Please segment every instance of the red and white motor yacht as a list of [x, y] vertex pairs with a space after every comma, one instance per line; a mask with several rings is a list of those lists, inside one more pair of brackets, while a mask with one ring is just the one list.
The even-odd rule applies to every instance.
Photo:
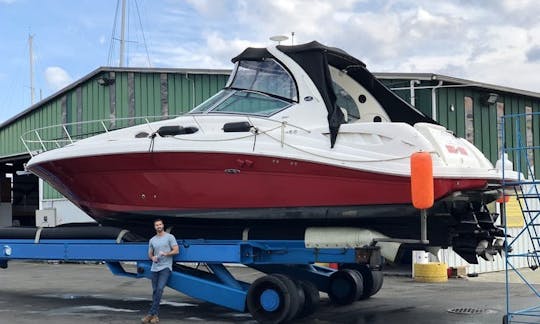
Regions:
[[362, 62], [339, 49], [312, 42], [302, 45], [247, 49], [232, 60], [235, 67], [224, 89], [188, 113], [179, 117], [112, 131], [78, 141], [60, 148], [36, 154], [27, 165], [27, 169], [39, 176], [101, 224], [123, 227], [144, 235], [149, 234], [152, 218], [161, 217], [176, 233], [177, 237], [196, 238], [303, 238], [315, 231], [320, 240], [357, 230], [360, 236], [415, 239], [420, 237], [420, 214], [411, 204], [410, 157], [416, 151], [430, 152], [433, 163], [435, 205], [428, 212], [428, 238], [432, 246], [451, 247], [468, 261], [476, 263], [477, 254], [487, 258], [499, 247], [495, 241], [505, 235], [495, 223], [497, 216], [485, 207], [500, 196], [502, 174], [474, 145], [452, 133], [398, 97], [373, 76]]

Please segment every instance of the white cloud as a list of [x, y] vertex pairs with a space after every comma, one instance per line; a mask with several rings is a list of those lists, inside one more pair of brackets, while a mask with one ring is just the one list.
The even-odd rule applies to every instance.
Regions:
[[235, 39], [228, 40], [224, 38], [216, 32], [206, 35], [206, 45], [209, 50], [209, 55], [213, 57], [219, 58], [220, 63], [221, 62], [225, 61], [230, 63], [230, 59], [238, 54], [248, 47], [263, 47], [266, 45], [263, 43], [259, 43], [247, 40], [235, 38]]
[[16, 2], [18, 0], [0, 0], [0, 4], [11, 4]]
[[53, 91], [57, 91], [63, 88], [69, 84], [73, 81], [71, 77], [65, 70], [60, 67], [53, 66], [51, 67], [47, 67], [45, 71], [45, 77], [48, 87]]
[[538, 2], [535, 0], [509, 0], [505, 1], [501, 2], [502, 7], [509, 11], [513, 12], [518, 11], [528, 10], [532, 9], [536, 9]]
[[190, 4], [193, 7], [200, 13], [207, 16], [216, 17], [225, 12], [226, 6], [226, 1], [204, 0], [187, 0], [186, 2]]
[[264, 1], [239, 0], [233, 1], [187, 0], [192, 9], [188, 10], [175, 3], [162, 16], [161, 21], [168, 26], [175, 26], [178, 30], [174, 36], [167, 30], [152, 33], [152, 38], [156, 45], [149, 46], [153, 66], [195, 67], [202, 68], [231, 68], [230, 59], [249, 46], [263, 47], [272, 43], [268, 38], [273, 35], [289, 35], [294, 31], [296, 44], [316, 40], [324, 44], [341, 48], [368, 64], [368, 68], [373, 71], [412, 72], [430, 72], [538, 91], [540, 86], [535, 82], [537, 67], [536, 53], [540, 51], [540, 22], [537, 18], [539, 12], [536, 1], [526, 0], [507, 1], [449, 2], [426, 0], [383, 0], [376, 2], [361, 0], [332, 1], [328, 0], [286, 0]]

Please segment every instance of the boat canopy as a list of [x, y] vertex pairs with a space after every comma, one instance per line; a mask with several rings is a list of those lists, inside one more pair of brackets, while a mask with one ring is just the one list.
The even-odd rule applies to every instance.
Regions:
[[[389, 117], [392, 122], [403, 122], [413, 125], [419, 122], [438, 124], [429, 117], [412, 106], [394, 93], [378, 80], [367, 70], [365, 64], [342, 50], [337, 48], [325, 46], [315, 41], [306, 44], [290, 46], [278, 45], [277, 49], [289, 56], [306, 72], [317, 88], [326, 106], [328, 113], [327, 117], [330, 131], [331, 146], [334, 146], [341, 123], [345, 122], [342, 110], [337, 107], [335, 94], [329, 67], [330, 66], [345, 72], [369, 92], [378, 101]], [[231, 60], [234, 63], [245, 60], [250, 61], [256, 60], [276, 59], [269, 51], [263, 48], [248, 48]]]

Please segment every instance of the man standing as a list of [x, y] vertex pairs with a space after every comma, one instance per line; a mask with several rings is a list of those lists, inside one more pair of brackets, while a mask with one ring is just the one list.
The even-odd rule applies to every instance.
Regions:
[[153, 290], [152, 301], [152, 305], [147, 315], [142, 319], [142, 323], [147, 324], [154, 324], [159, 323], [159, 319], [158, 315], [159, 311], [159, 307], [163, 291], [166, 284], [172, 271], [173, 256], [179, 254], [179, 248], [176, 240], [174, 236], [164, 231], [164, 225], [161, 219], [154, 220], [154, 227], [156, 231], [156, 235], [151, 238], [149, 242], [148, 256], [153, 262], [151, 267], [152, 277], [152, 286]]

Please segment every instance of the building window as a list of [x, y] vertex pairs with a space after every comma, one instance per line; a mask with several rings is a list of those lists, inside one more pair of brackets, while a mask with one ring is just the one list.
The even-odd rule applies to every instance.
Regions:
[[474, 124], [473, 105], [473, 101], [471, 97], [466, 96], [465, 98], [464, 96], [465, 124], [465, 137], [467, 141], [474, 144]]
[[502, 124], [503, 122], [502, 118], [504, 115], [504, 103], [500, 102], [496, 102], [497, 123], [498, 153], [500, 155], [502, 151], [504, 141], [503, 134]]

